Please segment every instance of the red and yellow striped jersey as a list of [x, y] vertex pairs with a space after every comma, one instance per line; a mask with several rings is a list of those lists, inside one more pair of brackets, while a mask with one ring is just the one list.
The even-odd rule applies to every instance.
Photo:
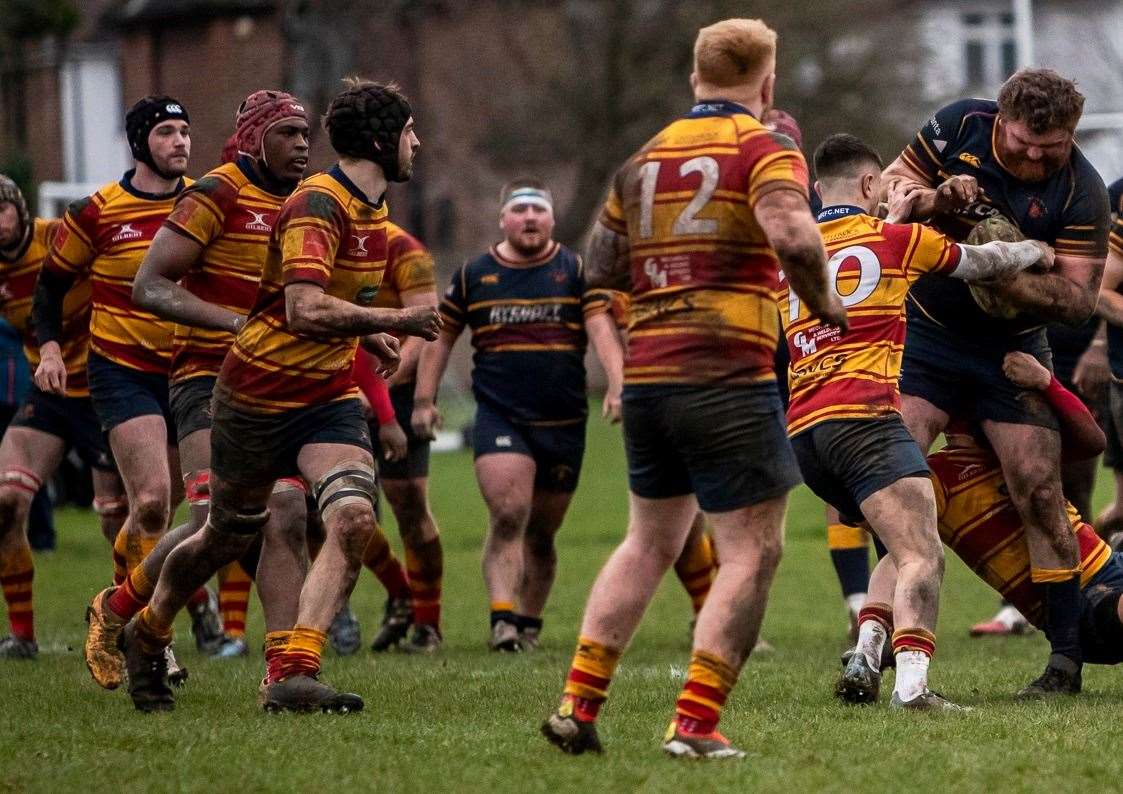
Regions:
[[386, 224], [387, 236], [387, 263], [385, 277], [373, 305], [378, 308], [403, 308], [402, 297], [410, 293], [424, 291], [436, 293], [435, 267], [433, 258], [428, 250], [420, 241], [389, 220]]
[[217, 386], [228, 400], [247, 411], [269, 414], [358, 396], [351, 375], [357, 337], [314, 337], [290, 331], [287, 323], [284, 290], [286, 285], [305, 282], [321, 286], [327, 295], [362, 306], [372, 307], [387, 265], [386, 204], [372, 205], [338, 166], [306, 179], [283, 204], [271, 237], [256, 302], [223, 363]]
[[[31, 311], [38, 274], [62, 221], [36, 218], [25, 249], [9, 262], [0, 254], [0, 310], [5, 318], [23, 338], [24, 351], [33, 374], [40, 361], [39, 349], [31, 320]], [[67, 374], [66, 393], [68, 397], [85, 397], [89, 395], [86, 367], [88, 351], [91, 304], [91, 287], [89, 279], [83, 278], [73, 286], [64, 299], [62, 334], [58, 340]]]
[[953, 240], [922, 224], [888, 224], [853, 207], [828, 207], [819, 214], [821, 233], [829, 255], [828, 274], [846, 308], [851, 329], [841, 338], [836, 326], [822, 324], [791, 290], [786, 278], [781, 277], [778, 304], [790, 354], [788, 428], [793, 435], [827, 420], [876, 418], [900, 410], [899, 379], [906, 333], [905, 301], [911, 284], [925, 273], [951, 273], [959, 264], [961, 249]]
[[74, 203], [68, 208], [44, 266], [80, 278], [89, 277], [92, 285], [92, 304], [90, 349], [109, 360], [130, 368], [153, 373], [167, 373], [171, 359], [172, 325], [137, 307], [132, 300], [133, 279], [156, 233], [172, 209], [178, 195], [191, 180], [182, 180], [176, 191], [166, 195], [146, 194], [131, 187], [131, 170], [119, 181], [105, 185], [92, 195]]
[[[263, 187], [245, 157], [214, 169], [181, 194], [164, 225], [203, 246], [200, 256], [179, 284], [201, 299], [240, 314], [248, 314], [255, 301], [271, 233], [286, 196], [271, 193]], [[217, 376], [235, 334], [231, 333], [176, 324], [174, 334], [171, 380], [175, 382], [201, 376]]]
[[[1021, 519], [1009, 495], [998, 460], [990, 451], [979, 448], [945, 448], [928, 456], [937, 504], [938, 527], [942, 540], [977, 574], [1015, 606], [1037, 627], [1044, 628], [1045, 612], [1043, 589], [1030, 580], [1030, 559]], [[1069, 519], [1079, 545], [1081, 564], [1081, 587], [1086, 586], [1110, 558], [1111, 550], [1070, 504], [1066, 503]]]
[[773, 359], [779, 333], [774, 301], [779, 262], [755, 219], [753, 209], [762, 196], [775, 189], [793, 189], [807, 196], [807, 169], [803, 157], [789, 138], [768, 131], [744, 108], [731, 102], [702, 102], [653, 137], [618, 171], [599, 220], [604, 226], [629, 238], [632, 287], [625, 380], [629, 384], [705, 383], [742, 384], [774, 380]]
[[1109, 234], [1109, 250], [1123, 258], [1123, 177], [1112, 184], [1108, 194], [1113, 198], [1114, 203], [1111, 209], [1113, 216]]

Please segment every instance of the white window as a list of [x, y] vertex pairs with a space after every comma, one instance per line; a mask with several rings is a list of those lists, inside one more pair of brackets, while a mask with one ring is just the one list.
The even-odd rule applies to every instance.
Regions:
[[959, 14], [962, 48], [963, 84], [966, 89], [981, 95], [993, 95], [997, 89], [1017, 68], [1017, 50], [1014, 14], [1009, 10], [969, 10]]
[[102, 183], [116, 179], [132, 164], [124, 134], [122, 89], [119, 69], [115, 55], [102, 47], [75, 47], [60, 69], [60, 92], [65, 178], [67, 182]]

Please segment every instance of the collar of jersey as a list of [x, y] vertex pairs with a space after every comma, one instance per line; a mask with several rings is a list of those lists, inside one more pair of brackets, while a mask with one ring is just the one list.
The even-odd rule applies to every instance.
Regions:
[[868, 215], [865, 209], [852, 205], [831, 205], [823, 208], [816, 216], [816, 220], [820, 223], [844, 217], [858, 215]]
[[358, 200], [374, 208], [381, 208], [384, 196], [380, 196], [378, 202], [371, 202], [364, 192], [357, 187], [345, 174], [338, 163], [328, 170], [327, 174], [334, 179]]
[[134, 177], [136, 169], [134, 168], [125, 172], [118, 184], [127, 192], [135, 197], [146, 200], [161, 200], [173, 197], [179, 194], [184, 189], [184, 178], [180, 178], [174, 190], [168, 193], [160, 194], [148, 193], [135, 188], [132, 184], [132, 178]]
[[282, 185], [274, 181], [267, 180], [258, 175], [257, 170], [253, 164], [253, 159], [249, 155], [241, 154], [234, 163], [250, 183], [268, 194], [282, 198], [291, 194], [297, 183], [291, 183], [291, 188], [286, 190]]
[[721, 99], [714, 99], [696, 103], [686, 115], [687, 118], [697, 118], [721, 116], [736, 114], [744, 114], [756, 117], [749, 109], [737, 103]]

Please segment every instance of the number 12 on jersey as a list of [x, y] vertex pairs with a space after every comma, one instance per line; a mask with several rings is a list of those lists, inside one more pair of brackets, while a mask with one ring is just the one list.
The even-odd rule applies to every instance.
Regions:
[[[712, 156], [699, 156], [683, 162], [678, 169], [679, 177], [685, 177], [696, 172], [701, 174], [701, 183], [692, 198], [673, 223], [671, 233], [675, 236], [714, 234], [719, 230], [717, 219], [697, 218], [698, 214], [706, 207], [716, 190], [720, 176], [719, 164]], [[639, 236], [645, 239], [653, 236], [653, 213], [658, 175], [664, 162], [653, 160], [640, 167], [641, 190]]]

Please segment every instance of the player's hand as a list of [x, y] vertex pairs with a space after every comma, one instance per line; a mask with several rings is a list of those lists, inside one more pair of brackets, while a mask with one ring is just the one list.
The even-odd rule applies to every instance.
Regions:
[[408, 442], [405, 432], [396, 420], [392, 420], [386, 424], [380, 426], [378, 435], [385, 460], [392, 462], [405, 459], [408, 449]]
[[839, 328], [841, 335], [845, 335], [848, 331], [849, 327], [847, 313], [846, 309], [837, 295], [832, 294], [827, 297], [826, 305], [811, 312], [825, 324], [833, 325]]
[[402, 309], [400, 313], [400, 322], [398, 330], [407, 335], [420, 337], [428, 341], [436, 340], [444, 324], [443, 319], [435, 306], [419, 306]]
[[617, 424], [621, 421], [622, 413], [622, 384], [610, 382], [607, 387], [602, 407], [602, 417], [607, 420], [610, 424]]
[[399, 340], [393, 335], [385, 333], [376, 333], [363, 337], [362, 344], [366, 350], [378, 360], [378, 366], [375, 372], [382, 378], [388, 378], [396, 372], [401, 361]]
[[887, 212], [884, 219], [889, 223], [905, 223], [912, 217], [914, 209], [919, 199], [932, 189], [917, 185], [911, 185], [904, 188], [900, 187], [899, 183], [895, 183], [889, 188], [888, 195]]
[[435, 440], [436, 432], [442, 425], [442, 417], [436, 405], [432, 403], [416, 403], [411, 418], [411, 424], [416, 436], [426, 440]]
[[1111, 380], [1111, 373], [1107, 353], [1106, 345], [1100, 340], [1093, 342], [1078, 360], [1073, 377], [1073, 382], [1080, 394], [1090, 402], [1099, 403], [1105, 398], [1107, 388]]
[[1007, 378], [1019, 387], [1038, 390], [1044, 390], [1049, 386], [1052, 376], [1049, 370], [1030, 354], [1019, 351], [1014, 351], [1006, 354], [1003, 363], [1003, 371]]
[[66, 369], [58, 343], [53, 341], [45, 343], [40, 349], [41, 361], [34, 374], [35, 385], [43, 392], [61, 396], [65, 396], [67, 375]]
[[979, 191], [977, 181], [974, 177], [967, 175], [958, 175], [949, 178], [936, 188], [935, 209], [939, 212], [952, 212], [964, 208], [976, 200]]
[[1039, 260], [1033, 267], [1046, 271], [1052, 269], [1055, 264], [1055, 252], [1053, 248], [1047, 244], [1043, 242], [1035, 240], [1028, 241], [1041, 251], [1041, 256]]

